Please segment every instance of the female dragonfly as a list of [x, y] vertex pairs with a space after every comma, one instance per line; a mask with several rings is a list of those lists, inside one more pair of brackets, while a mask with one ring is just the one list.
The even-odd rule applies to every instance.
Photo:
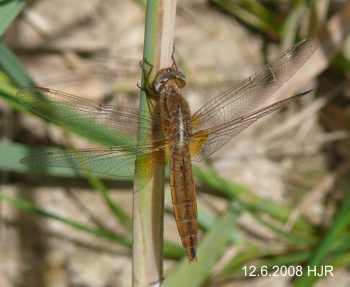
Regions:
[[[291, 47], [255, 74], [207, 103], [195, 113], [191, 115], [188, 103], [179, 91], [186, 83], [185, 77], [177, 68], [175, 62], [172, 67], [163, 69], [158, 72], [152, 84], [146, 75], [148, 89], [158, 102], [158, 108], [151, 115], [145, 111], [98, 104], [72, 95], [46, 88], [27, 88], [19, 91], [16, 96], [22, 104], [41, 116], [77, 131], [85, 131], [95, 136], [120, 142], [126, 139], [135, 137], [138, 133], [139, 122], [142, 121], [143, 128], [141, 132], [142, 144], [126, 144], [114, 147], [54, 152], [31, 156], [20, 160], [24, 164], [34, 166], [69, 167], [120, 177], [133, 175], [136, 155], [143, 162], [144, 170], [138, 171], [141, 176], [150, 176], [149, 169], [157, 171], [157, 166], [169, 160], [170, 166], [170, 184], [175, 217], [180, 237], [189, 261], [197, 260], [198, 229], [196, 195], [192, 172], [191, 160], [201, 161], [218, 150], [240, 132], [264, 116], [290, 103], [308, 92], [297, 95], [260, 109], [256, 108], [273, 94], [287, 81], [292, 77], [314, 52], [319, 44], [316, 38], [306, 38]], [[161, 136], [151, 138], [155, 133]], [[163, 156], [158, 156], [161, 150]]]

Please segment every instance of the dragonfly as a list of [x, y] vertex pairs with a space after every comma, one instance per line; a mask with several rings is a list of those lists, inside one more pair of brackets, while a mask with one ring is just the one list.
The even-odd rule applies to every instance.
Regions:
[[[23, 105], [39, 115], [56, 123], [79, 132], [84, 131], [100, 138], [106, 138], [123, 144], [112, 147], [104, 147], [53, 152], [30, 156], [21, 160], [22, 164], [33, 166], [74, 168], [119, 177], [133, 176], [136, 156], [142, 164], [137, 172], [141, 176], [149, 177], [162, 166], [169, 161], [170, 173], [170, 185], [174, 214], [179, 234], [189, 262], [197, 261], [198, 227], [196, 193], [192, 170], [192, 161], [202, 161], [225, 145], [236, 135], [261, 118], [283, 107], [310, 92], [310, 90], [264, 107], [257, 108], [296, 73], [315, 51], [319, 43], [316, 38], [308, 37], [295, 44], [250, 77], [211, 100], [192, 115], [188, 103], [180, 91], [186, 84], [186, 77], [177, 67], [175, 60], [172, 66], [158, 71], [153, 81], [149, 81], [149, 74], [144, 72], [147, 89], [153, 101], [157, 101], [159, 107], [151, 112], [134, 109], [100, 104], [62, 92], [40, 87], [25, 88], [18, 91], [17, 98]], [[125, 141], [129, 139], [135, 139], [137, 135], [142, 139], [141, 143]]]

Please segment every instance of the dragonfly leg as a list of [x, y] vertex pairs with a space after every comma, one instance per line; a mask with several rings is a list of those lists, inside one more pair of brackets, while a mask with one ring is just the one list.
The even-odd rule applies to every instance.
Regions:
[[[150, 82], [150, 76], [153, 69], [153, 64], [149, 63], [146, 57], [144, 60], [140, 61], [140, 65], [143, 72], [144, 77], [146, 81], [147, 87], [151, 90], [155, 90]], [[146, 64], [150, 67], [148, 71], [146, 70], [145, 65]]]
[[174, 55], [175, 53], [175, 47], [173, 47], [173, 51], [172, 56], [171, 56], [173, 61], [172, 68], [176, 71], [178, 71], [177, 63], [176, 63]]
[[[140, 66], [142, 70], [145, 81], [145, 87], [143, 87], [138, 83], [137, 85], [141, 90], [146, 92], [152, 99], [157, 100], [159, 99], [159, 93], [155, 90], [153, 85], [150, 80], [150, 76], [153, 69], [153, 64], [152, 64], [145, 58], [144, 60], [140, 61]], [[147, 72], [147, 69], [146, 71], [145, 64], [149, 66], [150, 68]]]

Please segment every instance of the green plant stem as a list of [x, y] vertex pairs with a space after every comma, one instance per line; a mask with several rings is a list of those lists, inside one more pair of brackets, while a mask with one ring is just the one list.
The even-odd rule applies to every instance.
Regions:
[[[133, 286], [160, 286], [163, 278], [163, 227], [164, 205], [164, 165], [162, 168], [163, 172], [154, 173], [151, 166], [145, 166], [136, 159], [136, 164], [134, 184], [133, 225]], [[152, 73], [149, 78], [152, 80], [155, 74], [160, 68], [171, 66], [171, 57], [173, 49], [173, 38], [175, 22], [176, 6], [176, 0], [156, 0], [147, 2], [146, 15], [146, 21], [144, 47], [144, 59], [153, 66]], [[147, 110], [149, 103], [145, 92], [141, 90], [140, 109]], [[148, 177], [139, 176], [138, 170], [148, 168], [152, 176]], [[140, 121], [141, 132], [144, 124]], [[142, 139], [140, 138], [137, 144], [142, 144]], [[146, 87], [144, 80], [141, 86]]]

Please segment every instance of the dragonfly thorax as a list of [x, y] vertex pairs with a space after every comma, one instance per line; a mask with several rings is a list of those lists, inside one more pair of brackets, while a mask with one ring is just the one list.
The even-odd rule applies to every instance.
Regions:
[[187, 145], [190, 143], [192, 136], [192, 122], [190, 109], [188, 103], [184, 97], [175, 89], [167, 90], [166, 96], [162, 98], [164, 110], [164, 118], [168, 119], [169, 128], [168, 133], [168, 138], [171, 146], [176, 145], [181, 145], [179, 146]]

